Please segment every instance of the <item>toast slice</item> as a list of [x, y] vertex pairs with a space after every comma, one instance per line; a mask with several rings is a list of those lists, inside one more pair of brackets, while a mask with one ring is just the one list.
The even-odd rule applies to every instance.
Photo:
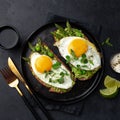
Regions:
[[[33, 46], [30, 42], [29, 45], [30, 50], [31, 48], [31, 52], [29, 56], [29, 66], [31, 71], [33, 75], [38, 81], [39, 83], [48, 88], [50, 92], [61, 93], [65, 93], [70, 91], [74, 85], [75, 83], [73, 76], [66, 66], [65, 66], [63, 62], [59, 60], [59, 59], [48, 47], [48, 46], [40, 42], [42, 41], [38, 40], [38, 42], [34, 45]], [[48, 71], [48, 68], [46, 69], [46, 66], [49, 66], [49, 61], [46, 62], [46, 59], [43, 59], [43, 62], [42, 66], [41, 63], [36, 63], [37, 59], [39, 62], [38, 58], [39, 59], [43, 57], [47, 57], [48, 60], [48, 57], [52, 64], [51, 68]], [[45, 69], [44, 71], [38, 71], [42, 69]]]
[[[78, 37], [82, 39], [82, 38], [86, 40], [93, 48], [95, 48], [96, 53], [97, 51], [98, 56], [100, 56], [100, 54], [97, 50], [94, 44], [88, 41], [90, 40], [88, 39], [81, 30], [74, 28], [73, 29], [68, 21], [66, 23], [66, 27], [64, 28], [61, 26], [57, 24], [55, 24], [56, 29], [57, 28], [56, 30], [52, 32], [53, 38], [54, 36], [55, 44], [53, 45], [57, 46], [62, 57], [63, 57], [62, 53], [63, 53], [63, 51], [61, 52], [59, 48], [60, 42], [61, 42], [63, 38], [72, 37]], [[84, 70], [84, 68], [80, 68], [79, 66], [79, 68], [75, 66], [70, 62], [69, 63], [69, 59], [68, 57], [64, 57], [64, 60], [65, 58], [67, 64], [70, 66], [71, 70], [75, 77], [76, 78], [80, 80], [89, 80], [101, 67], [101, 65], [100, 65], [94, 69], [90, 70]], [[65, 47], [64, 48], [65, 50]]]

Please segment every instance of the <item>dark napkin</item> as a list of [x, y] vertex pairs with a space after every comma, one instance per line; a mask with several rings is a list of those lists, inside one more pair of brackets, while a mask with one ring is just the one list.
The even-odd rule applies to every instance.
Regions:
[[[55, 111], [59, 111], [64, 112], [75, 115], [80, 115], [84, 107], [84, 100], [79, 101], [79, 102], [68, 104], [60, 104], [52, 102], [49, 101], [45, 99], [39, 98], [42, 103], [46, 109], [52, 111], [52, 110]], [[47, 18], [46, 23], [55, 22], [59, 22], [69, 20], [71, 22], [77, 22], [75, 23], [79, 24], [87, 30], [91, 32], [96, 38], [99, 38], [100, 36], [101, 31], [101, 27], [99, 26], [93, 25], [79, 21], [75, 20], [76, 19], [61, 17], [63, 16], [54, 15], [50, 13]]]

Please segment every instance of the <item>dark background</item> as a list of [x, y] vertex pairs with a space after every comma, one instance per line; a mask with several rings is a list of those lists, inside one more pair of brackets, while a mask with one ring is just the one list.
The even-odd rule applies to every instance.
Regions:
[[[104, 46], [103, 47], [105, 59], [105, 69], [104, 76], [108, 74], [118, 79], [120, 78], [120, 75], [112, 71], [110, 67], [109, 63], [111, 56], [115, 53], [120, 52], [120, 1], [118, 0], [0, 0], [0, 26], [5, 25], [13, 25], [19, 32], [21, 37], [20, 42], [18, 46], [12, 50], [8, 50], [8, 51], [0, 49], [0, 69], [7, 64], [7, 60], [8, 56], [12, 57], [21, 72], [20, 65], [20, 51], [24, 42], [30, 34], [41, 26], [46, 23], [49, 13], [52, 13], [58, 15], [76, 19], [80, 22], [91, 24], [97, 26], [102, 26], [102, 30], [99, 39], [100, 43], [110, 36], [110, 40], [114, 47]], [[61, 112], [55, 111], [50, 112], [55, 120], [66, 120], [64, 119], [75, 120], [116, 120], [120, 118], [120, 113], [119, 115], [120, 107], [120, 94], [114, 99], [110, 99], [110, 100], [102, 98], [99, 93], [99, 89], [103, 87], [103, 79], [93, 93], [89, 95], [85, 100], [84, 98], [85, 104], [81, 114], [77, 116], [72, 115]], [[34, 118], [16, 91], [16, 90], [9, 88], [1, 75], [0, 76], [0, 120], [34, 120]]]

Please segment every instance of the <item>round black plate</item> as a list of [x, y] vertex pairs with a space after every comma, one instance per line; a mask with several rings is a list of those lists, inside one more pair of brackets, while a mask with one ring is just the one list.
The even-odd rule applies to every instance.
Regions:
[[[43, 97], [50, 100], [63, 103], [69, 103], [77, 101], [75, 100], [80, 100], [88, 96], [96, 87], [101, 79], [103, 73], [104, 63], [103, 57], [101, 58], [102, 64], [102, 68], [89, 80], [85, 81], [81, 81], [77, 80], [75, 85], [70, 92], [62, 94], [55, 93], [49, 92], [47, 88], [40, 84], [34, 77], [31, 72], [27, 63], [21, 58], [21, 62], [22, 70], [24, 76], [27, 82], [31, 88], [32, 89], [35, 91], [40, 98]], [[50, 23], [46, 25], [45, 25], [37, 30], [28, 38], [27, 42], [23, 48], [22, 54], [21, 57], [26, 57], [28, 57], [30, 53], [30, 50], [28, 46], [28, 42], [31, 42], [32, 44], [36, 43], [37, 39], [40, 38], [41, 38], [42, 41], [49, 46], [50, 49], [64, 62], [65, 62], [63, 58], [62, 59], [59, 53], [57, 48], [53, 46], [54, 42], [54, 40], [51, 34], [51, 32], [55, 30], [55, 26], [54, 23]], [[74, 27], [82, 30], [84, 34], [88, 37], [89, 40], [95, 44], [99, 52], [102, 54], [102, 50], [100, 46], [100, 45], [90, 33], [79, 25], [79, 24], [74, 23], [70, 23], [72, 27]], [[56, 24], [58, 24], [64, 26], [65, 26], [65, 22], [60, 22]]]

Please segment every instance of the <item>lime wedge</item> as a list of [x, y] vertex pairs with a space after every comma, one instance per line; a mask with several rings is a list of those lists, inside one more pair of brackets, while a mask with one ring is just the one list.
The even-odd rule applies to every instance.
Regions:
[[118, 93], [118, 87], [117, 86], [113, 86], [113, 87], [106, 88], [104, 89], [100, 89], [100, 93], [103, 97], [108, 98], [114, 98]]
[[108, 87], [118, 86], [116, 87], [120, 88], [120, 81], [116, 80], [118, 79], [113, 78], [108, 75], [105, 77], [104, 83], [105, 87], [110, 88]]

